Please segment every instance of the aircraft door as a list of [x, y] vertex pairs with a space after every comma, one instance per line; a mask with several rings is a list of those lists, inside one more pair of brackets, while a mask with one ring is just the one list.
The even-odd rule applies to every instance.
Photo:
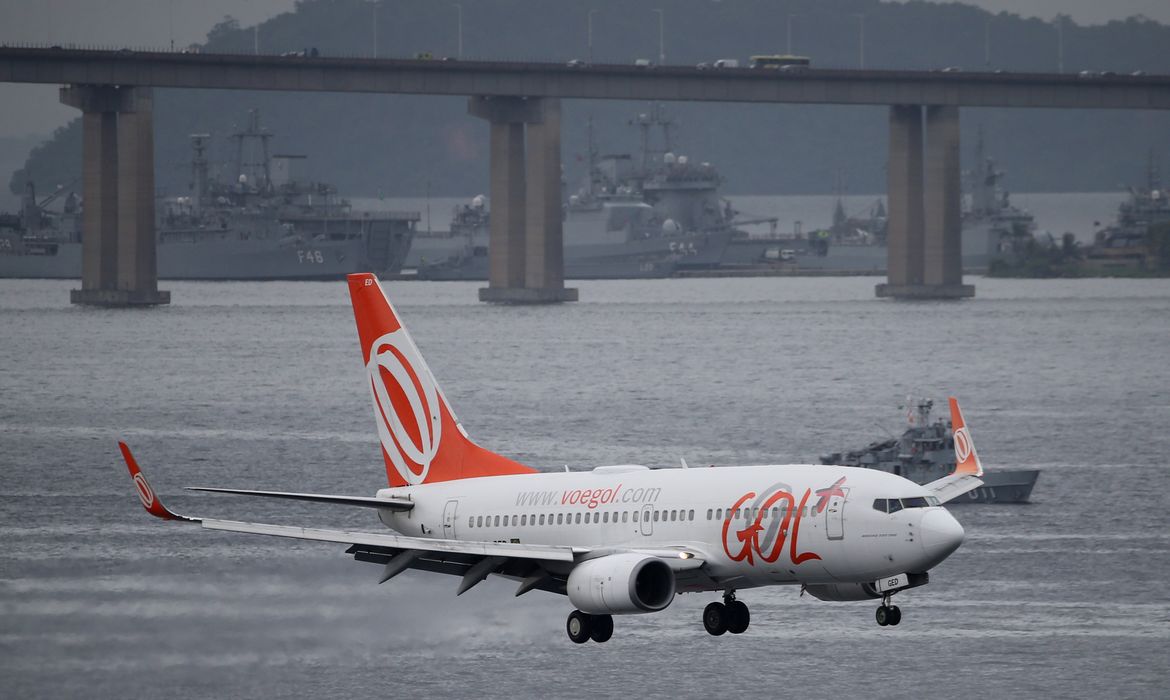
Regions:
[[645, 536], [650, 536], [653, 532], [653, 505], [647, 505], [642, 508], [640, 525], [641, 533]]
[[830, 540], [838, 540], [843, 539], [843, 512], [846, 501], [846, 497], [849, 489], [842, 489], [842, 494], [839, 495], [835, 494], [831, 496], [825, 510], [826, 514], [826, 526], [827, 538]]
[[443, 514], [443, 537], [446, 539], [456, 539], [456, 531], [455, 529], [458, 500], [452, 499], [447, 502]]

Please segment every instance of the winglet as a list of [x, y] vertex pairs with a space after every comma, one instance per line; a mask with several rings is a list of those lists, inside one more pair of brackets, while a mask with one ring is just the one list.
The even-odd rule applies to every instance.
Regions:
[[977, 454], [969, 431], [956, 398], [949, 397], [954, 446], [956, 461], [955, 474], [968, 474], [980, 478], [983, 474], [983, 467]]
[[177, 520], [199, 522], [199, 519], [179, 515], [169, 510], [157, 496], [143, 474], [128, 446], [119, 440], [118, 444], [136, 488], [140, 499], [147, 512], [156, 517], [166, 520]]

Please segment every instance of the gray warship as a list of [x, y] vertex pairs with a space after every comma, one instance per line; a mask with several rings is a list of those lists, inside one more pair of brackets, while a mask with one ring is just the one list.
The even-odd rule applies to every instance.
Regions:
[[[208, 156], [210, 135], [192, 134], [191, 194], [160, 200], [156, 227], [158, 276], [163, 279], [234, 280], [284, 280], [339, 279], [352, 272], [375, 271], [385, 275], [399, 272], [410, 245], [419, 216], [417, 212], [358, 212], [330, 185], [305, 179], [302, 171], [305, 158], [300, 155], [269, 155], [270, 132], [260, 126], [258, 113], [249, 111], [247, 127], [231, 136], [236, 155], [230, 183], [212, 177]], [[77, 278], [81, 276], [83, 202], [70, 192], [59, 208], [53, 206], [65, 187], [39, 202], [30, 183], [19, 215], [7, 215], [0, 226], [0, 278]]]
[[[820, 457], [821, 464], [864, 467], [894, 473], [920, 484], [928, 483], [951, 473], [955, 466], [954, 446], [950, 422], [939, 419], [931, 423], [930, 416], [934, 401], [921, 399], [907, 414], [908, 425], [901, 437], [875, 442], [861, 449], [824, 455]], [[951, 503], [1023, 503], [1028, 502], [1040, 470], [985, 470], [982, 485]]]
[[[790, 233], [759, 235], [737, 235], [728, 246], [721, 266], [726, 269], [754, 269], [774, 267], [788, 272], [885, 274], [887, 266], [887, 213], [880, 199], [866, 206], [864, 211], [850, 214], [845, 211], [839, 177], [838, 192], [830, 226], [805, 232], [798, 228]], [[983, 136], [980, 130], [974, 153], [975, 168], [966, 174], [969, 203], [964, 208], [961, 223], [961, 264], [966, 273], [986, 272], [995, 260], [1008, 256], [1032, 239], [1036, 228], [1033, 215], [1010, 202], [1010, 194], [1001, 186], [1005, 173], [997, 168], [994, 160], [985, 155]]]
[[[695, 163], [673, 151], [670, 121], [658, 105], [630, 122], [642, 132], [642, 153], [638, 160], [628, 154], [601, 155], [593, 143], [591, 123], [588, 128], [588, 171], [583, 185], [567, 198], [563, 206], [563, 233], [565, 276], [572, 279], [668, 277], [679, 270], [713, 268], [718, 265], [736, 224], [735, 213], [717, 191], [723, 181], [711, 163]], [[487, 200], [482, 195], [455, 209], [450, 231], [417, 236], [407, 266], [414, 262], [420, 279], [487, 279], [490, 214]], [[656, 129], [663, 135], [656, 143], [652, 135]]]
[[1129, 198], [1119, 205], [1115, 222], [1095, 232], [1093, 244], [1086, 252], [1087, 261], [1091, 267], [1102, 270], [1135, 269], [1147, 269], [1154, 261], [1148, 259], [1157, 257], [1149, 236], [1151, 227], [1163, 226], [1170, 222], [1170, 193], [1164, 188], [1154, 154], [1150, 152], [1147, 165], [1146, 183], [1144, 187], [1129, 186]]

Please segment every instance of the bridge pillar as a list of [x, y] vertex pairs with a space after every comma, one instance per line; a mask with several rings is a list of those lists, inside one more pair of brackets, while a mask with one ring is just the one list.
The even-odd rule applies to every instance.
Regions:
[[888, 258], [887, 267], [889, 285], [902, 287], [923, 284], [922, 242], [923, 236], [923, 178], [922, 165], [923, 153], [921, 108], [916, 105], [895, 105], [890, 107], [890, 126], [887, 177], [888, 200], [887, 239]]
[[953, 106], [927, 106], [926, 111], [926, 138], [924, 216], [925, 224], [924, 247], [924, 283], [945, 297], [968, 297], [974, 295], [974, 286], [962, 284], [961, 237], [961, 188], [959, 110]]
[[71, 290], [71, 303], [107, 306], [138, 306], [170, 303], [170, 293], [157, 290], [156, 242], [154, 216], [152, 98], [150, 88], [121, 88], [99, 84], [63, 87], [59, 97], [64, 104], [80, 109], [83, 114], [83, 165], [82, 289]]
[[558, 99], [494, 98], [472, 97], [469, 102], [469, 113], [490, 123], [490, 174], [491, 216], [489, 246], [489, 286], [478, 291], [480, 301], [507, 303], [547, 303], [577, 300], [577, 290], [564, 288], [563, 269], [563, 237], [560, 180], [560, 105]]
[[890, 111], [890, 135], [888, 176], [888, 282], [876, 286], [876, 296], [910, 299], [950, 299], [974, 296], [974, 286], [962, 284], [961, 251], [961, 196], [959, 152], [959, 120], [957, 107], [928, 106], [925, 110], [925, 134], [923, 126], [923, 107], [916, 105], [892, 105]]

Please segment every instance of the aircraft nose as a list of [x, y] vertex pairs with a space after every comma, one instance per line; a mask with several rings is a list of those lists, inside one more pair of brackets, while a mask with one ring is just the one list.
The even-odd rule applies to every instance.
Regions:
[[964, 539], [964, 530], [958, 521], [945, 509], [938, 508], [927, 511], [924, 515], [921, 522], [921, 537], [923, 548], [931, 561], [932, 566], [942, 561], [957, 549]]

